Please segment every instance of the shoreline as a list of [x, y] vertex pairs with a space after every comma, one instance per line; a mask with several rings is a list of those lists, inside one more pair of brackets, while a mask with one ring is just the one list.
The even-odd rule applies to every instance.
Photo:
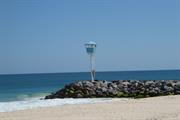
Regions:
[[90, 103], [69, 105], [57, 106], [52, 107], [38, 108], [25, 110], [10, 112], [0, 112], [0, 119], [3, 120], [50, 120], [48, 119], [55, 120], [118, 120], [171, 120], [179, 120], [180, 118], [180, 95], [174, 95], [170, 96], [165, 96], [136, 99], [120, 100], [108, 102], [93, 103], [89, 104]]
[[74, 98], [76, 99], [72, 98], [56, 99], [52, 99], [46, 100], [38, 98], [33, 98], [35, 99], [32, 99], [21, 101], [2, 102], [0, 102], [0, 113], [19, 111], [31, 109], [41, 108], [52, 107], [58, 106], [60, 107], [65, 105], [69, 105], [84, 104], [86, 104], [101, 103], [108, 102], [116, 101], [129, 100], [126, 98], [120, 98], [122, 99], [116, 98], [118, 99], [110, 98]]

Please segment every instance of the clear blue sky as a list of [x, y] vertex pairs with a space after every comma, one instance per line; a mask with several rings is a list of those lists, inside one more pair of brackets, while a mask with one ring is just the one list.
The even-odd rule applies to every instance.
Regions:
[[0, 0], [0, 74], [9, 73], [33, 73], [56, 72], [68, 72], [89, 71], [89, 58], [85, 51], [84, 44], [89, 41], [95, 41], [98, 45], [96, 59], [96, 65], [97, 71], [147, 70], [172, 69], [180, 69], [180, 0]]

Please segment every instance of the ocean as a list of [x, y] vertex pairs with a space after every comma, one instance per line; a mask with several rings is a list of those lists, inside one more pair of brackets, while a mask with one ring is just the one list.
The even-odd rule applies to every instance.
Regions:
[[[90, 80], [90, 73], [86, 72], [79, 72], [77, 73], [52, 73], [30, 74], [24, 74], [0, 75], [0, 112], [18, 110], [22, 110], [22, 109], [46, 106], [58, 105], [76, 103], [96, 102], [101, 101], [100, 99], [93, 101], [89, 99], [82, 99], [76, 100], [72, 99], [58, 100], [50, 100], [54, 102], [48, 102], [44, 100], [44, 101], [39, 99], [44, 97], [44, 96], [56, 91], [63, 87], [67, 84], [77, 81], [82, 80]], [[152, 71], [124, 71], [102, 72], [97, 72], [96, 75], [96, 79], [101, 80], [109, 80], [107, 81], [116, 80], [180, 80], [180, 70], [156, 70]], [[19, 105], [21, 107], [16, 107]], [[106, 99], [104, 100], [108, 100], [110, 99]]]

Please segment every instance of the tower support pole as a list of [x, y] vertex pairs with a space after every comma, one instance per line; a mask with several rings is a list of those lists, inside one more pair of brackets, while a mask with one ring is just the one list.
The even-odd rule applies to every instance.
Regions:
[[94, 81], [95, 76], [94, 63], [93, 59], [94, 57], [92, 53], [90, 56], [90, 63], [91, 75], [91, 81]]

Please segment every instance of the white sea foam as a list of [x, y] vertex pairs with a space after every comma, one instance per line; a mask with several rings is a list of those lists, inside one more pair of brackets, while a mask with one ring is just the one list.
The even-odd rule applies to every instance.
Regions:
[[[0, 102], [0, 112], [8, 112], [20, 110], [32, 109], [33, 108], [46, 107], [57, 106], [61, 106], [67, 104], [80, 104], [91, 103], [104, 102], [108, 102], [113, 101], [120, 100], [120, 99], [104, 98], [89, 98], [75, 99], [71, 98], [67, 99], [52, 99], [44, 100], [40, 100], [40, 98], [33, 98], [33, 99], [22, 101], [6, 102]], [[126, 99], [121, 99], [122, 100], [128, 100]]]

